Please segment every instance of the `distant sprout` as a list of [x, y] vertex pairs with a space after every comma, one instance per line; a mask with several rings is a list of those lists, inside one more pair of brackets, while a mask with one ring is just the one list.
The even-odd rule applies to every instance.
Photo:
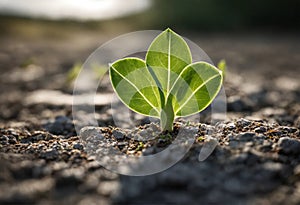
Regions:
[[69, 84], [71, 84], [76, 79], [79, 74], [82, 67], [82, 63], [78, 62], [76, 62], [69, 71], [68, 70], [66, 82]]
[[214, 66], [204, 61], [196, 62], [192, 62], [192, 58], [190, 50], [184, 39], [170, 29], [166, 29], [153, 40], [146, 54], [145, 60], [133, 57], [129, 57], [117, 60], [111, 64], [109, 69], [111, 82], [114, 90], [122, 102], [130, 109], [138, 113], [160, 119], [160, 125], [163, 131], [173, 131], [173, 123], [176, 118], [188, 116], [200, 112], [210, 105], [220, 90], [223, 79], [222, 72]]
[[107, 69], [107, 65], [92, 64], [91, 67], [93, 71], [95, 74], [95, 78], [98, 79], [103, 77], [106, 73], [108, 68]]
[[29, 66], [34, 64], [35, 63], [35, 59], [32, 57], [25, 59], [20, 65], [21, 68], [27, 68]]
[[202, 142], [206, 139], [202, 136], [199, 136], [197, 139], [198, 142]]
[[217, 66], [222, 72], [224, 78], [226, 75], [227, 69], [227, 65], [225, 59], [221, 59], [223, 60], [220, 60]]
[[[73, 83], [79, 74], [83, 65], [81, 62], [76, 62], [68, 72], [67, 74], [67, 78], [66, 80], [67, 84], [69, 84]], [[106, 73], [108, 68], [107, 69], [107, 65], [103, 65], [93, 64], [91, 65], [91, 69], [94, 74], [94, 76], [95, 80], [103, 77]]]
[[139, 142], [138, 146], [136, 147], [135, 151], [142, 151], [143, 150], [145, 145], [144, 144], [143, 142]]
[[170, 141], [172, 138], [171, 134], [169, 133], [167, 133], [160, 136], [160, 138], [164, 140]]

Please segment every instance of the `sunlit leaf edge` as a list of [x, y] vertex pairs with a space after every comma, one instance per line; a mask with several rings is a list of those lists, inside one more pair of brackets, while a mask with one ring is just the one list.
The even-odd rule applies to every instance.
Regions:
[[[128, 104], [124, 102], [119, 94], [116, 89], [113, 83], [111, 72], [111, 69], [112, 65], [120, 61], [128, 59], [130, 60], [130, 59], [143, 61], [145, 64], [146, 65], [145, 61], [142, 59], [135, 57], [128, 57], [126, 58], [122, 58], [117, 60], [112, 63], [109, 64], [109, 75], [110, 81], [112, 85], [112, 87], [114, 91], [122, 103], [129, 109], [139, 114], [146, 116], [155, 118], [159, 119], [160, 117], [160, 110], [158, 110], [158, 115], [153, 115], [142, 113], [129, 106]], [[160, 107], [159, 109], [161, 109]]]
[[[156, 41], [158, 39], [163, 35], [168, 32], [169, 32], [177, 37], [182, 40], [182, 41], [185, 46], [187, 51], [188, 51], [189, 61], [190, 62], [192, 62], [192, 54], [190, 48], [184, 38], [172, 30], [173, 29], [168, 28], [166, 29], [159, 34], [159, 35], [155, 37], [149, 46], [146, 53], [145, 60], [147, 66], [150, 66], [147, 63], [148, 56], [150, 49]], [[165, 96], [165, 100], [167, 100], [167, 99], [170, 94], [170, 92]], [[174, 85], [170, 85], [171, 88]], [[186, 66], [181, 69], [183, 70]], [[189, 65], [187, 62], [187, 66]], [[179, 59], [181, 59], [180, 57]]]
[[[204, 61], [198, 61], [196, 62], [195, 62], [191, 64], [186, 66], [183, 70], [187, 67], [191, 66], [198, 63], [202, 63], [206, 64], [210, 66], [214, 69], [219, 73], [221, 79], [219, 84], [218, 88], [215, 93], [210, 99], [206, 105], [201, 109], [192, 113], [185, 115], [177, 115], [175, 112], [175, 119], [179, 117], [187, 117], [198, 113], [206, 109], [213, 101], [219, 93], [222, 87], [223, 83], [223, 78], [222, 71], [214, 66], [214, 65], [208, 63]], [[180, 73], [180, 74], [181, 75], [183, 72]]]

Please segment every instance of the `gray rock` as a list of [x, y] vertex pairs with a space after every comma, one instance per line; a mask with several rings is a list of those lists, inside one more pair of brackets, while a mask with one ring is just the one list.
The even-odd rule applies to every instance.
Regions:
[[237, 140], [238, 139], [241, 141], [248, 141], [253, 140], [254, 136], [255, 138], [255, 133], [250, 132], [247, 132], [240, 134], [237, 136]]
[[59, 154], [59, 152], [55, 149], [49, 149], [44, 152], [42, 152], [40, 156], [45, 159], [48, 160], [53, 160], [57, 158]]
[[80, 130], [80, 136], [83, 141], [87, 141], [88, 140], [92, 137], [96, 138], [97, 141], [100, 140], [104, 139], [104, 137], [100, 128], [98, 127], [85, 127]]
[[83, 150], [83, 145], [79, 143], [77, 143], [73, 145], [73, 147], [74, 149]]
[[263, 126], [261, 126], [256, 128], [253, 130], [257, 133], [263, 133], [267, 131], [267, 128]]
[[251, 123], [251, 121], [243, 118], [240, 119], [236, 121], [236, 125], [239, 127], [246, 127], [250, 125]]
[[232, 122], [231, 122], [227, 124], [226, 127], [231, 130], [235, 129], [236, 127], [236, 125]]
[[73, 129], [74, 127], [71, 119], [65, 116], [58, 116], [53, 120], [51, 120], [47, 122], [44, 124], [44, 128], [49, 132], [56, 135], [61, 135], [73, 132]]
[[241, 147], [242, 145], [237, 141], [235, 140], [233, 140], [229, 142], [229, 144], [230, 148], [235, 149], [237, 149]]
[[300, 141], [293, 139], [289, 137], [283, 137], [279, 139], [278, 144], [280, 151], [280, 153], [287, 154], [287, 155], [291, 154], [295, 154], [295, 155], [300, 153]]
[[17, 142], [16, 137], [14, 136], [9, 136], [9, 138], [8, 143], [11, 144], [16, 144]]
[[112, 135], [118, 140], [123, 140], [125, 138], [126, 134], [126, 133], [123, 132], [118, 130], [113, 130]]
[[9, 144], [9, 139], [6, 135], [2, 135], [1, 137], [0, 135], [0, 143], [1, 145], [5, 145]]

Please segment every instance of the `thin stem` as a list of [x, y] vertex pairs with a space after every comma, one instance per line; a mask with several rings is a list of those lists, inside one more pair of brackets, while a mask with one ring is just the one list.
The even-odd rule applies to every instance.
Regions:
[[167, 102], [163, 108], [161, 112], [160, 119], [160, 124], [163, 131], [170, 131], [170, 133], [173, 129], [173, 123], [175, 116], [174, 117], [174, 112], [172, 104], [172, 101], [170, 97], [169, 97], [167, 101]]

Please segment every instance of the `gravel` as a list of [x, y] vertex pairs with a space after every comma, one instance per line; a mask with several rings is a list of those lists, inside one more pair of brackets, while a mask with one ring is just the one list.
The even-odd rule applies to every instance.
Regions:
[[[35, 203], [47, 200], [51, 202], [76, 203], [80, 201], [99, 200], [105, 203], [128, 204], [136, 203], [140, 204], [149, 203], [153, 204], [180, 203], [197, 204], [201, 202], [205, 204], [213, 203], [232, 204], [262, 202], [268, 195], [271, 204], [279, 204], [284, 201], [296, 205], [299, 201], [298, 192], [300, 157], [300, 140], [298, 128], [279, 125], [260, 120], [250, 120], [242, 118], [236, 120], [219, 123], [214, 126], [203, 124], [192, 124], [193, 130], [198, 130], [192, 147], [182, 161], [163, 172], [148, 176], [138, 177], [119, 175], [113, 173], [100, 166], [93, 156], [89, 155], [85, 152], [85, 144], [80, 141], [78, 137], [66, 137], [52, 134], [48, 131], [33, 131], [24, 127], [0, 129], [1, 141], [0, 155], [3, 165], [0, 169], [1, 173], [0, 203]], [[171, 141], [161, 145], [159, 134], [155, 139], [144, 142], [142, 149], [136, 149], [140, 145], [135, 135], [144, 135], [151, 132], [157, 132], [157, 124], [149, 124], [130, 130], [111, 127], [98, 128], [88, 127], [82, 129], [81, 136], [87, 139], [92, 136], [96, 136], [98, 141], [107, 147], [116, 147], [124, 154], [140, 156], [156, 153], [166, 148]], [[213, 139], [215, 148], [208, 157], [201, 161], [197, 160], [200, 153], [204, 148], [205, 143], [211, 143]], [[276, 201], [276, 195], [279, 189], [287, 189], [291, 195], [281, 195], [281, 201]], [[177, 122], [176, 126], [185, 126], [184, 122]], [[15, 139], [14, 143], [8, 139]], [[99, 152], [105, 152], [104, 148]], [[198, 140], [201, 135], [202, 140]]]

